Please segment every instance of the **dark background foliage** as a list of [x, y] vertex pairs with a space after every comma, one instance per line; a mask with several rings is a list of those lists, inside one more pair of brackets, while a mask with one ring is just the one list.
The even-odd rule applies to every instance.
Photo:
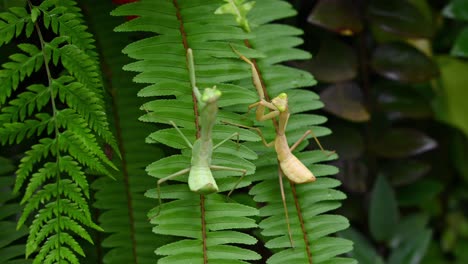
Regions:
[[322, 141], [340, 154], [340, 159], [335, 163], [340, 169], [339, 177], [343, 183], [342, 190], [349, 196], [340, 210], [351, 222], [352, 228], [342, 234], [355, 242], [354, 255], [360, 263], [411, 263], [437, 263], [465, 263], [468, 259], [466, 250], [468, 225], [466, 214], [468, 164], [467, 160], [468, 108], [464, 102], [468, 95], [466, 84], [468, 65], [465, 59], [468, 52], [466, 22], [467, 1], [432, 1], [428, 0], [388, 1], [384, 0], [362, 1], [330, 0], [318, 1], [292, 1], [299, 12], [297, 19], [290, 22], [301, 27], [305, 33], [304, 48], [313, 54], [313, 60], [294, 64], [310, 71], [319, 82], [320, 95], [325, 104], [324, 113], [329, 119], [328, 125], [334, 133]]

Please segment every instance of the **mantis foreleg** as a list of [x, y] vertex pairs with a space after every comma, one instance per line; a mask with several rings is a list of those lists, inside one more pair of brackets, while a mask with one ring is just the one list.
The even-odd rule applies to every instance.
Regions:
[[170, 122], [178, 132], [190, 148], [193, 149], [193, 146], [188, 139], [176, 125], [173, 121], [170, 121]]

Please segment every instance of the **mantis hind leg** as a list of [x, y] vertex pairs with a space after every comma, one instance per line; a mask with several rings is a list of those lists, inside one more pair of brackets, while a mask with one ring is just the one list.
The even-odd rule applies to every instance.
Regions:
[[233, 188], [232, 188], [228, 194], [228, 198], [230, 196], [233, 191], [239, 184], [245, 176], [247, 171], [248, 170], [237, 168], [235, 168], [223, 166], [211, 165], [210, 168], [214, 170], [224, 170], [229, 171], [242, 172], [242, 176], [240, 178], [236, 183]]
[[290, 225], [289, 216], [286, 200], [283, 183], [283, 173], [281, 169], [279, 168], [278, 167], [278, 171], [280, 190], [282, 200], [283, 208], [284, 206], [285, 218], [288, 232], [290, 243], [292, 248], [294, 248], [294, 244]]
[[160, 185], [165, 182], [172, 179], [187, 173], [189, 172], [191, 168], [187, 168], [179, 171], [163, 178], [159, 179], [157, 183], [157, 194], [158, 198], [159, 206], [157, 213], [152, 218], [151, 216], [150, 220], [159, 215], [161, 210], [162, 204]]

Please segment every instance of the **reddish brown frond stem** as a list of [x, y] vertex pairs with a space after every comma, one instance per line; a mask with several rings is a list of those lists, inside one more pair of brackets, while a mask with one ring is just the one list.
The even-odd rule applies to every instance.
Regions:
[[300, 224], [303, 235], [303, 239], [305, 244], [305, 250], [306, 248], [308, 262], [309, 264], [313, 264], [311, 250], [309, 245], [309, 241], [307, 235], [308, 233], [305, 227], [301, 208], [299, 202], [297, 198], [297, 194], [295, 184], [291, 181], [289, 181], [294, 199], [296, 209]]
[[[206, 228], [205, 215], [205, 199], [204, 195], [200, 195], [200, 200], [201, 220], [202, 230], [203, 252], [204, 264], [208, 264], [207, 249], [206, 239], [207, 237], [206, 232], [207, 232]], [[180, 24], [180, 29], [183, 45], [186, 52], [189, 47], [187, 39], [187, 35], [184, 26], [184, 22], [180, 11], [180, 7], [177, 0], [173, 0], [173, 3], [177, 11], [176, 15]], [[200, 138], [200, 131], [199, 120], [198, 105], [197, 98], [192, 90], [193, 108], [195, 118], [196, 136], [197, 139]], [[188, 64], [187, 67], [188, 69]]]

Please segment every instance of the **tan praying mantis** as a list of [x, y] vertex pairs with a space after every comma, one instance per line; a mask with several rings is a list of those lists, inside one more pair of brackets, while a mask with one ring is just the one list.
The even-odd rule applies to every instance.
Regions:
[[[264, 121], [278, 117], [278, 127], [276, 131], [276, 136], [274, 141], [267, 143], [260, 129], [254, 128], [260, 136], [265, 146], [270, 147], [274, 145], [278, 160], [283, 173], [293, 182], [297, 184], [315, 181], [315, 177], [311, 171], [292, 153], [303, 140], [311, 133], [315, 140], [322, 151], [325, 151], [316, 137], [311, 130], [307, 130], [303, 135], [296, 143], [289, 147], [285, 132], [290, 115], [288, 103], [288, 98], [286, 93], [282, 93], [268, 102], [266, 101], [259, 74], [253, 62], [241, 54], [231, 46], [234, 52], [243, 60], [251, 66], [252, 74], [252, 80], [260, 98], [260, 101], [248, 106], [249, 111], [256, 106], [256, 121]], [[271, 109], [269, 113], [265, 114], [265, 108]]]
[[212, 88], [205, 88], [202, 95], [196, 85], [195, 69], [192, 49], [187, 49], [187, 60], [192, 90], [196, 98], [198, 104], [198, 108], [200, 125], [200, 136], [192, 145], [188, 139], [177, 126], [173, 121], [169, 121], [192, 150], [191, 163], [190, 167], [181, 170], [158, 180], [157, 187], [159, 203], [161, 208], [162, 204], [160, 192], [160, 185], [165, 182], [187, 173], [189, 173], [188, 180], [188, 184], [191, 191], [202, 194], [208, 194], [218, 192], [219, 189], [213, 176], [211, 170], [224, 170], [237, 172], [241, 172], [242, 175], [238, 182], [240, 182], [245, 175], [247, 171], [244, 169], [221, 166], [211, 164], [213, 151], [229, 140], [235, 137], [239, 140], [239, 132], [234, 133], [214, 146], [212, 139], [212, 131], [215, 123], [218, 110], [217, 102], [222, 94], [215, 86]]
[[[252, 76], [252, 81], [261, 100], [253, 104], [249, 105], [248, 109], [256, 108], [256, 121], [275, 120], [278, 116], [278, 125], [276, 129], [276, 135], [274, 141], [267, 143], [263, 134], [259, 128], [254, 128], [236, 124], [232, 124], [242, 127], [256, 130], [265, 146], [270, 147], [274, 145], [280, 167], [284, 175], [292, 182], [298, 184], [316, 181], [316, 179], [312, 172], [292, 153], [302, 141], [306, 139], [309, 134], [311, 134], [322, 151], [325, 151], [316, 137], [311, 130], [307, 130], [298, 141], [289, 147], [285, 132], [290, 115], [287, 94], [283, 93], [272, 99], [271, 102], [266, 101], [262, 85], [260, 76], [254, 63], [240, 53], [231, 46], [232, 50], [243, 60], [251, 66]], [[290, 242], [292, 247], [294, 247], [290, 226], [288, 213], [283, 186], [281, 176], [280, 177], [280, 185], [281, 193]], [[271, 111], [265, 114], [266, 107]], [[329, 155], [335, 152], [332, 151]]]

